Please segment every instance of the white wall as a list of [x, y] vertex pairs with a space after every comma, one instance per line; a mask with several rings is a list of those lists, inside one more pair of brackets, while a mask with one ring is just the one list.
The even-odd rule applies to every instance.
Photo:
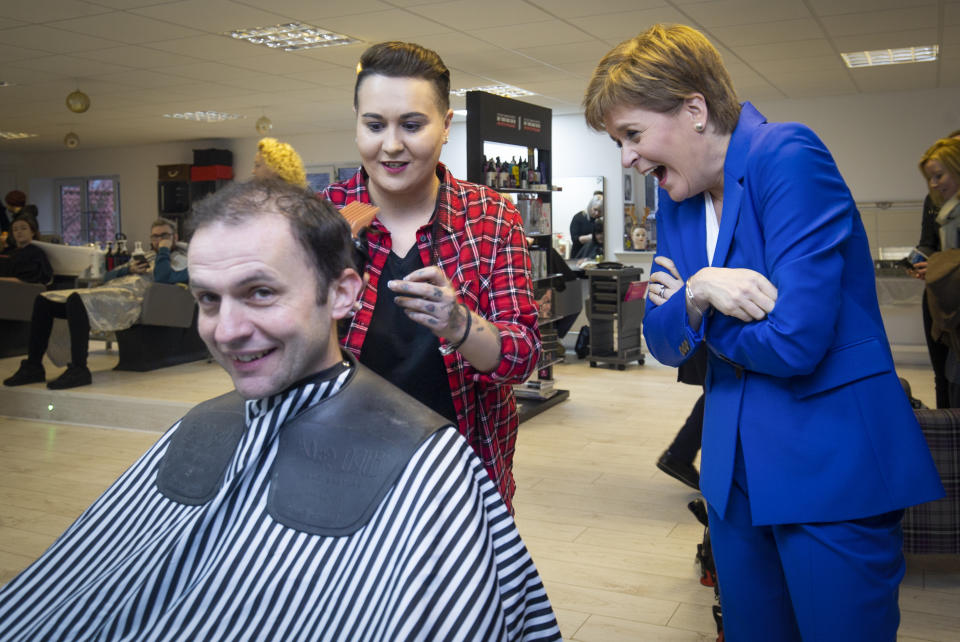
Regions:
[[[960, 126], [960, 89], [943, 89], [930, 91], [757, 102], [756, 106], [772, 120], [797, 120], [812, 126], [832, 152], [857, 201], [917, 201], [924, 197], [925, 188], [916, 164], [921, 154], [935, 139]], [[127, 233], [139, 234], [157, 214], [156, 165], [192, 163], [192, 149], [215, 147], [233, 150], [235, 175], [245, 177], [252, 167], [258, 136], [241, 139], [215, 139], [111, 149], [78, 150], [31, 154], [3, 153], [0, 159], [7, 168], [15, 166], [17, 186], [42, 185], [42, 179], [99, 175], [120, 176], [122, 225]], [[553, 177], [605, 176], [607, 193], [607, 258], [622, 248], [622, 175], [617, 148], [606, 135], [589, 130], [580, 114], [553, 118]], [[321, 134], [278, 136], [295, 146], [307, 164], [342, 164], [358, 161], [353, 130]], [[453, 123], [450, 139], [441, 158], [456, 176], [465, 176], [465, 125], [462, 121]]]

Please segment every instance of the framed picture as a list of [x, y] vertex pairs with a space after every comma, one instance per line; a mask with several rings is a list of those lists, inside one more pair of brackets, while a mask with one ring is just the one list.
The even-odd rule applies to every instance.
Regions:
[[361, 164], [358, 160], [357, 162], [338, 165], [336, 171], [337, 181], [342, 181], [349, 180], [358, 170]]
[[655, 215], [658, 208], [658, 182], [655, 176], [651, 174], [649, 174], [644, 177], [644, 190], [645, 204], [651, 215]]
[[313, 193], [319, 193], [329, 185], [334, 180], [335, 170], [332, 165], [317, 165], [305, 167], [308, 186]]
[[624, 174], [623, 179], [623, 197], [624, 203], [634, 203], [633, 182], [633, 172], [629, 172]]

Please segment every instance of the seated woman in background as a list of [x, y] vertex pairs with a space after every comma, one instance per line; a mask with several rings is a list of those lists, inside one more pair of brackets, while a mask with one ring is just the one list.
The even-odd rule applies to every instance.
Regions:
[[307, 187], [306, 175], [302, 159], [290, 144], [281, 142], [274, 138], [267, 137], [260, 140], [258, 144], [258, 152], [255, 158], [252, 175], [260, 179], [278, 178], [290, 184], [302, 187]]
[[53, 276], [53, 271], [48, 259], [42, 249], [31, 243], [38, 236], [38, 225], [36, 219], [30, 215], [21, 213], [15, 217], [11, 224], [11, 237], [14, 242], [11, 246], [3, 249], [0, 255], [0, 277], [14, 279], [31, 283], [49, 284]]

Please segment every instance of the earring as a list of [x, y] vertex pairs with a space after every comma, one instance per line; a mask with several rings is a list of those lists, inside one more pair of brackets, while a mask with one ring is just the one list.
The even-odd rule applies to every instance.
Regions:
[[702, 122], [699, 122], [695, 123], [694, 128], [696, 132], [701, 133], [703, 132], [705, 128], [703, 123]]

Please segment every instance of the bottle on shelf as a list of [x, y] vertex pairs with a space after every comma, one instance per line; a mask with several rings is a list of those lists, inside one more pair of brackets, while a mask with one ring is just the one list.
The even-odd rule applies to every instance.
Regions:
[[117, 241], [117, 250], [115, 256], [115, 266], [120, 266], [129, 262], [130, 258], [130, 254], [127, 247], [126, 242], [127, 241], [126, 237], [123, 233], [119, 233], [116, 235]]
[[[506, 161], [499, 165], [498, 172], [498, 177], [497, 188], [505, 188], [509, 187], [509, 167]], [[499, 162], [499, 156], [498, 159]]]
[[484, 164], [484, 180], [486, 185], [490, 187], [494, 187], [497, 179], [497, 174], [492, 160], [486, 160]]
[[109, 271], [113, 269], [116, 265], [115, 260], [115, 256], [114, 247], [112, 242], [108, 241], [106, 246], [105, 263], [106, 270]]
[[511, 187], [516, 188], [520, 188], [520, 169], [515, 157], [511, 158], [510, 173]]

